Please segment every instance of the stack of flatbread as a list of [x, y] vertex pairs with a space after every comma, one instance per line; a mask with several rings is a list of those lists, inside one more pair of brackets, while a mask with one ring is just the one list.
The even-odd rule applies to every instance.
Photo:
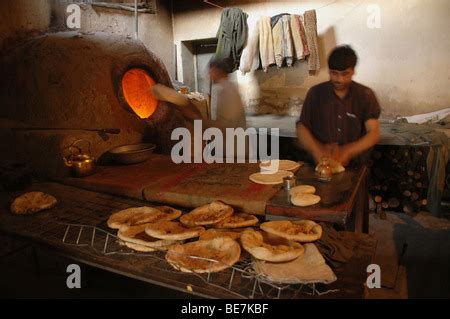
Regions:
[[302, 245], [296, 242], [265, 232], [250, 230], [243, 233], [240, 238], [243, 248], [256, 258], [262, 260], [273, 262], [286, 262], [297, 258], [304, 253], [304, 249]]
[[[197, 236], [197, 238], [203, 229], [195, 229], [193, 230], [185, 229], [180, 224], [178, 228], [171, 225], [177, 225], [177, 222], [170, 222], [181, 215], [181, 211], [168, 206], [150, 207], [145, 206], [141, 207], [134, 207], [119, 211], [111, 215], [106, 224], [111, 228], [118, 229], [118, 236], [122, 244], [136, 251], [145, 252], [151, 252], [157, 250], [167, 250], [171, 245], [179, 243], [187, 238]], [[161, 225], [160, 235], [165, 232], [167, 236], [161, 235], [155, 237], [150, 226], [155, 224]], [[169, 235], [168, 234], [172, 228], [173, 234]], [[147, 228], [151, 229], [147, 234]]]
[[315, 195], [316, 190], [314, 186], [308, 185], [300, 185], [293, 187], [290, 191], [290, 193], [291, 203], [296, 206], [300, 206], [302, 207], [314, 205], [320, 202], [321, 198], [317, 195]]

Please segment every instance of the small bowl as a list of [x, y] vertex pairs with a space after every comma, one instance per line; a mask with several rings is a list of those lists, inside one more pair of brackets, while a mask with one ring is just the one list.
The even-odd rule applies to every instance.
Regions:
[[112, 149], [108, 152], [112, 155], [114, 161], [121, 164], [134, 164], [143, 162], [149, 159], [153, 153], [154, 149], [156, 148], [156, 144], [146, 143], [141, 143], [139, 144], [124, 145]]

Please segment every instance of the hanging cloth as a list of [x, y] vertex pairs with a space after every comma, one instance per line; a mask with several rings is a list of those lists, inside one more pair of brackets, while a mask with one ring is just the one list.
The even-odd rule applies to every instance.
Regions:
[[275, 64], [275, 60], [273, 39], [271, 23], [271, 18], [266, 16], [260, 18], [258, 23], [259, 29], [259, 51], [261, 59], [261, 64], [264, 72], [267, 72], [269, 65]]
[[244, 48], [241, 56], [239, 68], [243, 75], [249, 72], [256, 70], [259, 66], [260, 62], [259, 57], [259, 40], [260, 36], [259, 21], [259, 16], [251, 16], [247, 19], [248, 31], [248, 38], [246, 44]]
[[320, 64], [318, 46], [317, 23], [316, 14], [315, 10], [309, 10], [304, 13], [304, 18], [306, 35], [308, 46], [310, 53], [308, 60], [309, 70], [312, 71], [316, 71], [320, 69]]
[[221, 59], [228, 58], [232, 59], [234, 66], [233, 71], [236, 70], [239, 64], [243, 48], [247, 40], [248, 31], [247, 20], [248, 15], [238, 8], [225, 8], [222, 12], [220, 25], [216, 35], [218, 42], [215, 57]]
[[299, 17], [295, 15], [291, 15], [290, 20], [291, 32], [292, 36], [292, 40], [294, 48], [294, 58], [298, 60], [301, 60], [305, 58], [302, 40], [300, 33], [300, 24]]

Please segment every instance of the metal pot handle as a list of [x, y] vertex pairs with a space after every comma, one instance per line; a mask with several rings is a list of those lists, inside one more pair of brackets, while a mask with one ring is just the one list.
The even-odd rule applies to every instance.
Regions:
[[72, 148], [74, 147], [77, 148], [80, 154], [81, 154], [82, 150], [80, 147], [74, 145], [80, 142], [85, 141], [88, 143], [88, 153], [90, 157], [91, 155], [91, 145], [90, 141], [89, 141], [85, 139], [79, 139], [75, 141], [69, 146], [69, 149], [71, 153], [72, 156], [73, 154]]

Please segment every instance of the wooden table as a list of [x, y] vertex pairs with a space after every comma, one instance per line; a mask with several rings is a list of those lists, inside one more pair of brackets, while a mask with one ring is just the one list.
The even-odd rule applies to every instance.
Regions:
[[[29, 190], [39, 190], [54, 195], [59, 201], [55, 208], [32, 215], [17, 216], [9, 212], [9, 203], [20, 193], [0, 193], [0, 233], [26, 240], [33, 245], [45, 248], [69, 258], [99, 268], [143, 281], [208, 298], [312, 298], [299, 289], [299, 285], [291, 285], [280, 292], [263, 282], [256, 282], [255, 278], [243, 276], [241, 272], [229, 269], [213, 274], [187, 274], [175, 270], [164, 260], [164, 252], [141, 254], [129, 254], [130, 250], [119, 245], [113, 236], [107, 233], [106, 221], [112, 212], [132, 206], [147, 204], [147, 202], [101, 193], [80, 189], [55, 183], [37, 183]], [[367, 277], [366, 268], [372, 261], [376, 246], [376, 241], [372, 236], [347, 232], [346, 236], [357, 241], [353, 258], [342, 267], [335, 270], [338, 280], [332, 284], [318, 288], [323, 291], [336, 289], [338, 291], [313, 298], [363, 298], [365, 293], [364, 283]], [[236, 266], [242, 269], [246, 262], [246, 258]], [[67, 224], [73, 225], [68, 230]], [[79, 225], [84, 225], [82, 231]], [[96, 232], [92, 232], [95, 226]], [[258, 289], [254, 289], [258, 283]]]
[[316, 194], [321, 197], [321, 202], [313, 206], [305, 207], [298, 207], [291, 204], [288, 191], [284, 189], [280, 190], [266, 205], [266, 217], [272, 218], [274, 216], [285, 216], [333, 223], [341, 226], [345, 229], [364, 233], [368, 233], [368, 193], [367, 182], [368, 170], [366, 166], [362, 166], [354, 169], [348, 169], [342, 173], [334, 175], [330, 182], [322, 182], [317, 179], [313, 166], [306, 165], [300, 169], [296, 175], [297, 179], [297, 185], [305, 184], [314, 186], [316, 189]]

